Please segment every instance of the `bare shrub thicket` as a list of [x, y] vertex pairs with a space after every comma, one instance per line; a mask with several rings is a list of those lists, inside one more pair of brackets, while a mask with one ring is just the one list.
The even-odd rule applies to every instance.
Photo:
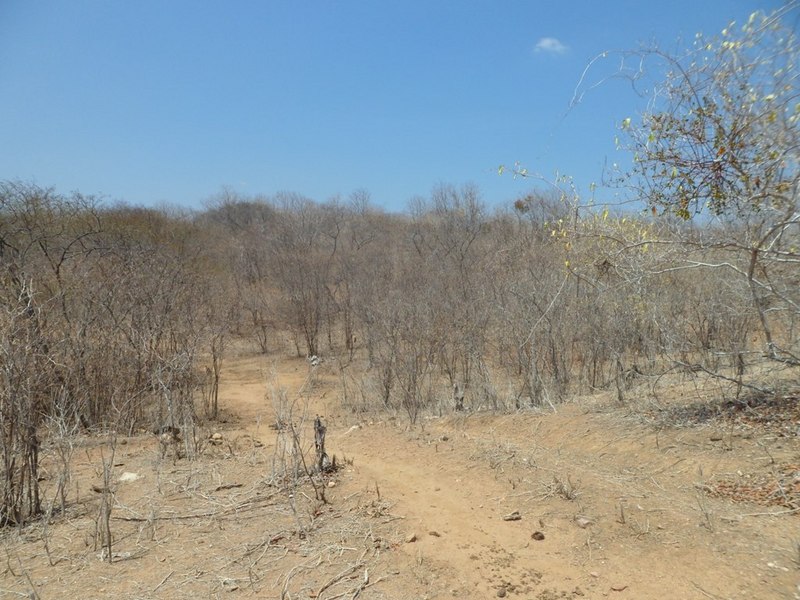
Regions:
[[[365, 191], [319, 205], [296, 195], [250, 199], [227, 194], [198, 215], [122, 206], [103, 207], [93, 200], [9, 182], [3, 186], [2, 232], [2, 429], [4, 521], [19, 522], [42, 509], [38, 488], [38, 458], [43, 432], [98, 428], [131, 432], [140, 426], [172, 426], [182, 429], [183, 457], [197, 452], [195, 396], [202, 386], [207, 416], [216, 416], [221, 368], [233, 335], [250, 337], [262, 351], [279, 350], [287, 332], [297, 354], [333, 354], [342, 371], [342, 398], [355, 411], [374, 407], [403, 413], [413, 424], [423, 412], [483, 408], [499, 410], [554, 406], [572, 393], [608, 389], [623, 403], [637, 378], [702, 369], [741, 381], [766, 338], [747, 277], [730, 278], [723, 269], [698, 266], [732, 261], [729, 247], [704, 240], [738, 231], [733, 224], [698, 227], [677, 219], [614, 214], [581, 206], [569, 192], [532, 193], [505, 209], [489, 212], [475, 187], [437, 186], [428, 198], [415, 200], [408, 215], [388, 215], [371, 206]], [[791, 320], [771, 335], [794, 339], [796, 325]], [[64, 492], [69, 468], [59, 478]]]
[[[731, 261], [727, 246], [703, 242], [710, 237], [730, 235], [733, 225], [688, 223], [680, 219], [611, 212], [582, 205], [568, 186], [546, 193], [534, 192], [517, 200], [510, 208], [489, 212], [475, 187], [439, 185], [428, 198], [415, 198], [407, 215], [386, 215], [370, 205], [367, 193], [357, 192], [346, 202], [335, 199], [321, 205], [299, 196], [284, 193], [273, 199], [241, 200], [242, 210], [227, 206], [235, 215], [246, 210], [262, 215], [227, 231], [237, 250], [233, 272], [246, 272], [247, 297], [239, 323], [241, 333], [257, 327], [255, 304], [270, 312], [273, 337], [287, 331], [298, 355], [331, 354], [348, 374], [342, 377], [345, 403], [360, 411], [369, 405], [404, 413], [413, 423], [422, 411], [483, 407], [497, 409], [554, 406], [572, 393], [608, 389], [622, 402], [640, 378], [671, 372], [691, 373], [701, 369], [737, 378], [757, 359], [759, 311], [753, 305], [747, 278], [730, 278], [723, 268], [700, 270], [700, 266]], [[791, 322], [784, 333], [794, 336]]]
[[[70, 432], [100, 429], [129, 433], [140, 427], [170, 424], [191, 431], [195, 418], [193, 399], [196, 386], [199, 355], [207, 350], [210, 318], [215, 325], [220, 319], [217, 312], [209, 313], [202, 293], [210, 276], [220, 279], [217, 273], [207, 271], [209, 250], [201, 245], [200, 232], [187, 216], [121, 206], [101, 207], [95, 199], [78, 195], [62, 196], [54, 191], [16, 182], [4, 182], [0, 188], [0, 425], [2, 468], [0, 517], [3, 523], [21, 523], [42, 510], [37, 479], [40, 447], [51, 442], [67, 463], [69, 454], [60, 435], [48, 440], [45, 431]], [[65, 494], [69, 465], [60, 466], [59, 494]]]

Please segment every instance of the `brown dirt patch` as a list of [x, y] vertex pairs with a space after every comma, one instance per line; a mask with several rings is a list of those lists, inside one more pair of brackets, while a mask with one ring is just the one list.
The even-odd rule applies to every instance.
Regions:
[[[728, 408], [742, 430], [717, 419], [654, 427], [632, 421], [629, 408], [599, 408], [592, 398], [557, 406], [557, 412], [508, 414], [473, 413], [423, 419], [411, 430], [399, 414], [356, 415], [339, 407], [336, 372], [324, 364], [312, 372], [304, 360], [242, 354], [225, 364], [220, 400], [228, 422], [207, 425], [203, 435], [220, 432], [224, 443], [207, 445], [197, 461], [161, 459], [154, 436], [131, 437], [118, 446], [114, 470], [112, 526], [114, 563], [103, 562], [94, 542], [100, 498], [91, 488], [99, 482], [103, 437], [76, 440], [68, 512], [19, 530], [2, 531], [5, 559], [0, 567], [1, 597], [80, 598], [193, 598], [198, 597], [314, 599], [575, 598], [699, 599], [710, 598], [798, 598], [800, 517], [797, 513], [799, 438], [753, 417], [752, 411], [794, 411], [791, 403]], [[306, 478], [287, 488], [274, 473], [287, 461], [285, 442], [274, 428], [277, 398], [285, 398], [305, 449], [313, 449], [311, 422], [317, 413], [328, 423], [328, 450], [344, 467], [323, 481], [328, 504], [319, 502]], [[48, 456], [49, 479], [41, 483], [50, 499], [58, 469]], [[138, 474], [136, 481], [120, 481], [126, 472]], [[516, 511], [520, 519], [503, 519]]]

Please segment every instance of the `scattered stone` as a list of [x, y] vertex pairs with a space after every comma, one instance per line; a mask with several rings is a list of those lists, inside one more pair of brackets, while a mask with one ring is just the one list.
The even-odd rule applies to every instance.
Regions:
[[361, 429], [361, 425], [359, 424], [358, 424], [350, 427], [347, 432], [346, 432], [342, 435], [348, 435], [354, 431]]
[[715, 442], [722, 441], [723, 438], [722, 435], [718, 434], [712, 434], [710, 437], [710, 441]]
[[580, 528], [584, 529], [593, 524], [593, 520], [583, 516], [579, 516], [575, 518], [576, 525], [577, 524]]
[[119, 477], [118, 481], [122, 483], [127, 482], [132, 482], [137, 480], [141, 477], [139, 474], [131, 472], [124, 472]]
[[522, 517], [519, 511], [513, 511], [513, 512], [506, 515], [503, 518], [504, 521], [518, 521], [522, 519]]
[[620, 592], [623, 591], [628, 588], [628, 585], [614, 585], [616, 586], [611, 586], [611, 590], [616, 592]]
[[441, 534], [438, 532], [434, 530], [431, 530], [429, 533], [430, 536], [437, 537], [441, 537]]
[[591, 571], [589, 574], [590, 576], [594, 578], [598, 578], [600, 574], [595, 571]]
[[447, 442], [449, 439], [450, 438], [446, 435], [442, 435], [440, 438], [441, 441], [443, 442]]
[[336, 482], [332, 480], [328, 482], [327, 485], [328, 488], [332, 488], [336, 486]]
[[506, 596], [507, 592], [505, 587], [502, 587], [497, 590], [496, 595], [497, 597], [502, 598]]
[[215, 432], [211, 437], [212, 440], [221, 440], [223, 437], [221, 433], [217, 432]]
[[545, 538], [544, 534], [540, 531], [536, 531], [531, 535], [532, 539], [539, 541], [541, 541], [545, 539]]
[[417, 535], [414, 533], [410, 533], [406, 538], [406, 543], [413, 543], [417, 541]]

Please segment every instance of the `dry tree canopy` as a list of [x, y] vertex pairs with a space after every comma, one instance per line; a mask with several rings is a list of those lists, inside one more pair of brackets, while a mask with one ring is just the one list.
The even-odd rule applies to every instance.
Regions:
[[800, 42], [791, 24], [799, 7], [794, 1], [771, 15], [755, 12], [744, 24], [731, 23], [716, 37], [697, 36], [692, 47], [672, 55], [655, 49], [638, 53], [644, 62], [656, 63], [666, 72], [661, 83], [653, 87], [651, 102], [638, 123], [626, 118], [621, 129], [635, 160], [628, 181], [656, 213], [672, 214], [686, 221], [698, 215], [712, 224], [693, 236], [680, 239], [686, 244], [707, 250], [709, 259], [687, 258], [682, 266], [708, 272], [715, 268], [746, 282], [768, 358], [796, 366], [800, 363], [800, 353], [793, 330], [800, 311], [799, 281], [800, 261], [800, 208], [798, 201], [800, 178], [800, 90], [797, 79]]

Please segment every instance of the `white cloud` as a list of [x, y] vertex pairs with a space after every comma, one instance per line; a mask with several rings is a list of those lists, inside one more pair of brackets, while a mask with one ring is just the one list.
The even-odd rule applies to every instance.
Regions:
[[535, 46], [535, 52], [539, 53], [541, 52], [558, 55], [559, 54], [565, 54], [569, 48], [557, 39], [552, 37], [545, 37], [540, 39]]

